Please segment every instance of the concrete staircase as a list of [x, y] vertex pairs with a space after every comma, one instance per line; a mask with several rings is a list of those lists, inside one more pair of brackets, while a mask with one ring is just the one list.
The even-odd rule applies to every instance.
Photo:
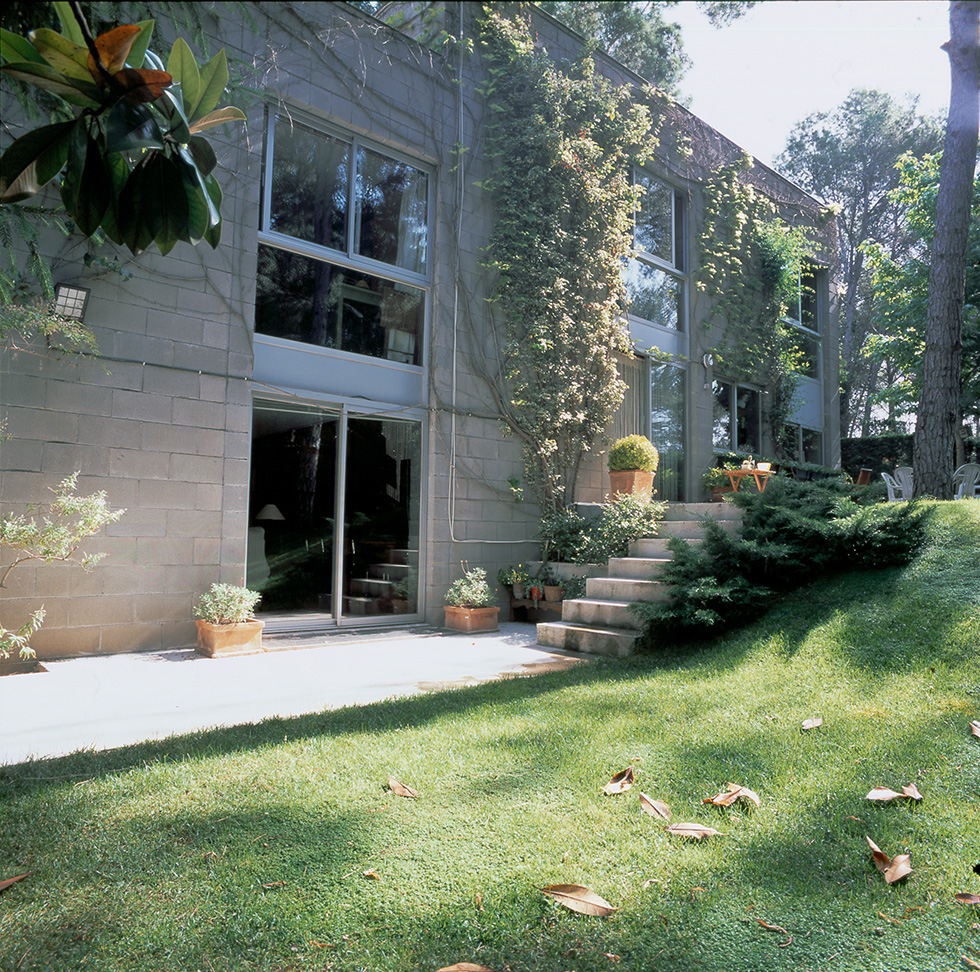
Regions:
[[607, 576], [587, 578], [585, 598], [562, 601], [562, 621], [538, 623], [537, 628], [537, 644], [544, 646], [623, 658], [630, 654], [640, 633], [640, 622], [629, 608], [631, 602], [642, 601], [655, 603], [668, 599], [665, 585], [655, 579], [661, 568], [674, 554], [667, 548], [667, 537], [678, 537], [690, 543], [699, 543], [703, 537], [703, 520], [711, 518], [727, 529], [733, 532], [741, 522], [741, 511], [727, 503], [669, 503], [665, 519], [659, 523], [658, 538], [639, 540], [631, 544], [628, 557], [609, 559]]

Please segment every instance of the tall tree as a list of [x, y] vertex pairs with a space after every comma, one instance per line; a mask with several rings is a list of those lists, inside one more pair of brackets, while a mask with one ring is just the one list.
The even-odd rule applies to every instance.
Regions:
[[868, 362], [857, 356], [873, 318], [870, 301], [873, 296], [867, 276], [862, 245], [871, 240], [883, 246], [890, 257], [900, 258], [908, 242], [900, 204], [893, 194], [899, 183], [898, 159], [907, 153], [919, 158], [941, 148], [942, 122], [918, 114], [914, 100], [904, 105], [879, 91], [856, 89], [833, 111], [812, 114], [795, 125], [777, 162], [779, 169], [812, 193], [839, 207], [839, 261], [845, 289], [841, 333], [842, 386], [841, 417], [845, 434], [868, 433], [868, 395], [874, 391]]
[[951, 498], [955, 431], [958, 424], [962, 343], [961, 338], [971, 198], [980, 132], [980, 0], [954, 0], [950, 5], [950, 40], [943, 46], [950, 59], [951, 95], [937, 201], [937, 213], [930, 269], [923, 379], [913, 446], [913, 461], [916, 494]]

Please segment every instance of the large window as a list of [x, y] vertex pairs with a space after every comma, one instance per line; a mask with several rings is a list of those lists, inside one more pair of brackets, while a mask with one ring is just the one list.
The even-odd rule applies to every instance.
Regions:
[[792, 339], [796, 372], [803, 377], [820, 379], [820, 358], [821, 308], [820, 287], [823, 275], [814, 268], [804, 266], [798, 276], [796, 285], [789, 301], [785, 322], [790, 325], [790, 335]]
[[650, 439], [659, 451], [659, 462], [656, 480], [657, 498], [662, 500], [677, 501], [684, 499], [684, 454], [685, 430], [686, 370], [678, 365], [653, 361], [650, 367]]
[[256, 329], [259, 333], [407, 364], [418, 364], [421, 359], [426, 287], [429, 279], [429, 176], [424, 170], [349, 139], [341, 138], [280, 115], [269, 129], [257, 274]]
[[673, 330], [683, 330], [684, 284], [683, 208], [681, 197], [672, 189], [642, 172], [636, 172], [635, 181], [644, 190], [634, 226], [634, 251], [625, 268], [624, 275], [629, 305], [629, 316]]
[[761, 396], [759, 390], [723, 381], [714, 381], [713, 386], [713, 420], [712, 429], [714, 449], [720, 451], [733, 451], [757, 454], [761, 452]]

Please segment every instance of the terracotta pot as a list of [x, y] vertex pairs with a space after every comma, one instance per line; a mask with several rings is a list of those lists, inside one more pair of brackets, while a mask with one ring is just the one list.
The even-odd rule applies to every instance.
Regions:
[[629, 494], [647, 502], [651, 499], [654, 473], [637, 470], [609, 471], [611, 497], [615, 498], [620, 495]]
[[463, 607], [446, 605], [444, 609], [445, 615], [445, 626], [451, 629], [466, 632], [475, 632], [494, 631], [498, 630], [498, 621], [499, 607], [495, 606], [485, 607]]
[[196, 651], [209, 657], [224, 657], [263, 652], [262, 633], [265, 623], [261, 621], [252, 621], [233, 624], [212, 624], [203, 620], [196, 620], [198, 638]]
[[523, 584], [517, 583], [512, 585], [512, 595], [515, 599], [520, 600], [524, 599], [525, 595], [525, 589]]
[[562, 600], [563, 589], [561, 585], [546, 585], [544, 587], [544, 600], [550, 602], [558, 602]]

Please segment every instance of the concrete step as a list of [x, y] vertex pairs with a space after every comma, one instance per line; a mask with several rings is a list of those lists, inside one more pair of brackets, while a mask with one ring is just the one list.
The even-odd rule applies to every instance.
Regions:
[[405, 578], [411, 568], [407, 563], [377, 563], [372, 564], [368, 568], [368, 575], [372, 578], [395, 581], [401, 580]]
[[356, 595], [364, 597], [387, 597], [391, 595], [391, 590], [394, 585], [392, 581], [370, 578], [352, 578], [350, 582], [350, 591], [352, 595]]
[[699, 520], [708, 518], [715, 519], [730, 519], [741, 520], [743, 513], [741, 509], [727, 502], [715, 503], [708, 502], [702, 503], [672, 503], [668, 504], [664, 518], [664, 522], [689, 519]]
[[641, 622], [629, 608], [628, 602], [595, 598], [563, 600], [562, 621], [584, 625], [616, 629], [641, 630]]
[[[629, 546], [630, 559], [657, 559], [668, 560], [673, 559], [673, 552], [668, 546], [666, 537], [650, 538], [633, 541]], [[687, 544], [698, 544], [702, 542], [700, 538], [686, 538]]]
[[546, 622], [537, 624], [537, 643], [543, 646], [584, 652], [614, 657], [626, 657], [632, 652], [638, 633], [606, 628], [559, 622]]
[[656, 581], [618, 578], [589, 578], [586, 583], [586, 596], [591, 599], [611, 600], [629, 603], [634, 601], [659, 602], [668, 599], [666, 586]]
[[608, 576], [618, 578], [627, 578], [649, 580], [654, 578], [664, 564], [672, 558], [666, 557], [658, 558], [632, 557], [622, 558], [611, 558], [608, 562]]

